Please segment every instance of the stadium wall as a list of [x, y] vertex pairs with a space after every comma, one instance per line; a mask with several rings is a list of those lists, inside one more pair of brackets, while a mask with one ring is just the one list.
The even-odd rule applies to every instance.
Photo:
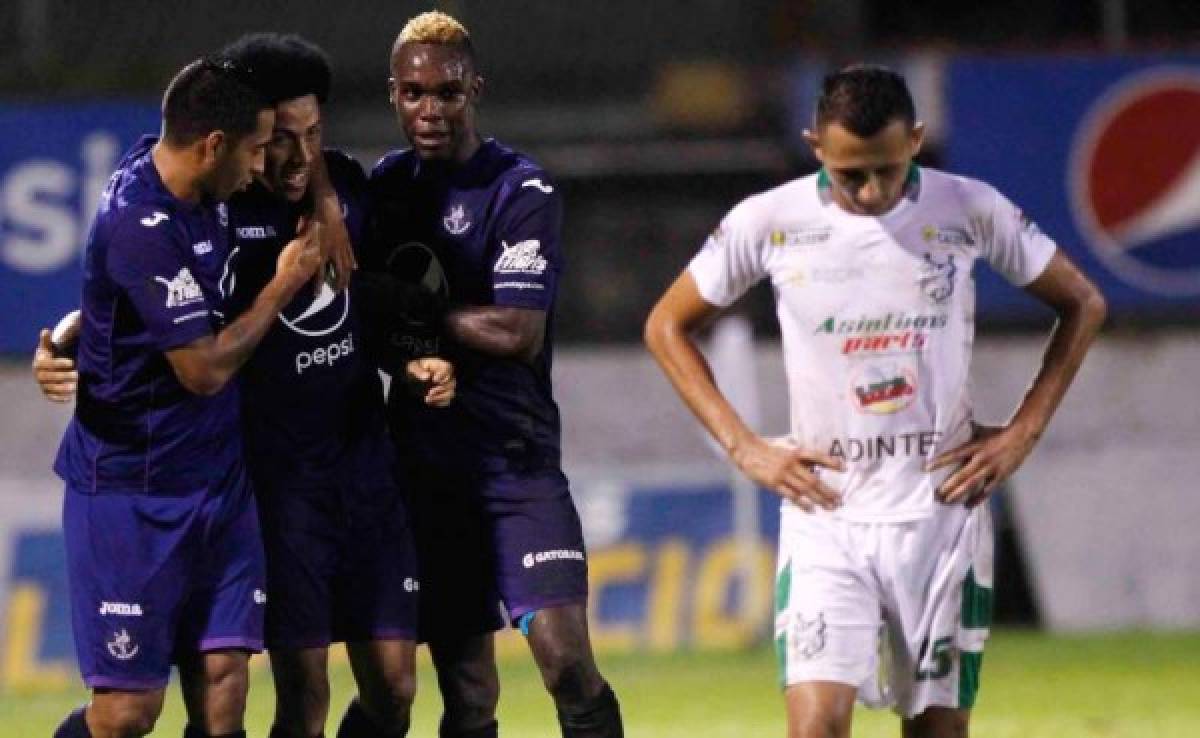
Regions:
[[[1044, 623], [1055, 631], [1130, 628], [1200, 628], [1200, 581], [1194, 575], [1194, 562], [1200, 559], [1200, 538], [1194, 535], [1200, 504], [1194, 488], [1200, 425], [1190, 369], [1200, 364], [1200, 337], [1188, 333], [1106, 336], [1088, 362], [1042, 443], [1013, 481], [1009, 498]], [[631, 349], [562, 350], [555, 368], [556, 389], [564, 415], [564, 451], [589, 540], [594, 633], [600, 649], [728, 648], [746, 645], [768, 634], [777, 504], [772, 496], [758, 492], [758, 538], [748, 558], [733, 532], [729, 473], [644, 352]], [[73, 676], [59, 512], [61, 489], [48, 470], [68, 409], [44, 403], [28, 379], [26, 366], [9, 364], [0, 373], [0, 404], [7, 420], [0, 427], [0, 685], [15, 688], [64, 683]], [[980, 340], [972, 370], [981, 421], [1006, 418], [1035, 370], [1042, 342], [1030, 337]], [[754, 362], [764, 433], [783, 434], [788, 421], [780, 348], [762, 344]]]

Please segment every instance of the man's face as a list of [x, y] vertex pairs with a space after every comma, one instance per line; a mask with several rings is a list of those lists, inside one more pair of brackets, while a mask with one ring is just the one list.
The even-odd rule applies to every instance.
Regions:
[[275, 107], [275, 119], [269, 142], [266, 148], [264, 182], [269, 189], [283, 196], [290, 202], [299, 202], [303, 197], [309, 184], [312, 165], [321, 154], [322, 144], [322, 125], [319, 105], [315, 95], [308, 95], [278, 103]]
[[475, 104], [482, 88], [482, 80], [472, 69], [469, 61], [460, 50], [448, 45], [411, 43], [402, 45], [393, 56], [391, 63], [392, 77], [389, 81], [390, 98], [408, 140], [422, 160], [463, 161], [473, 154], [477, 144], [475, 129]]
[[219, 201], [225, 201], [236, 192], [243, 190], [253, 182], [256, 177], [261, 178], [264, 173], [265, 150], [270, 139], [274, 118], [274, 111], [268, 108], [259, 112], [255, 131], [239, 137], [223, 136], [220, 145], [214, 148], [212, 169], [208, 179], [209, 185], [207, 194]]
[[833, 197], [838, 205], [849, 212], [860, 215], [881, 215], [891, 210], [903, 195], [910, 165], [923, 140], [923, 126], [919, 123], [913, 126], [901, 119], [895, 119], [871, 137], [859, 137], [835, 121], [819, 127], [816, 133], [806, 132], [805, 136], [831, 179]]

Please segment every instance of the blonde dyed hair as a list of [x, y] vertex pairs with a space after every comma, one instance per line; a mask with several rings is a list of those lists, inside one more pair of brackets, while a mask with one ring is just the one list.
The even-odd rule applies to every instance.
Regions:
[[443, 12], [434, 10], [417, 15], [408, 21], [396, 39], [395, 47], [408, 43], [440, 44], [451, 45], [470, 45], [470, 37], [468, 31], [458, 20]]

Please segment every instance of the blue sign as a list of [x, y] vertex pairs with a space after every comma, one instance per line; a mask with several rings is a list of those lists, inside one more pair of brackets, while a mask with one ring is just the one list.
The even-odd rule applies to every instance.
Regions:
[[80, 304], [80, 252], [101, 194], [121, 154], [143, 133], [158, 131], [159, 111], [150, 104], [113, 104], [0, 106], [0, 139], [6, 143], [0, 150], [0, 352], [30, 353], [39, 327], [52, 327], [57, 318]]
[[[1016, 203], [1100, 285], [1115, 315], [1178, 318], [1200, 316], [1200, 55], [1122, 57], [1052, 57], [957, 60], [949, 63], [947, 89], [950, 132], [946, 153], [949, 170], [989, 182]], [[988, 315], [1024, 316], [1033, 304], [993, 274], [979, 274], [980, 311]]]

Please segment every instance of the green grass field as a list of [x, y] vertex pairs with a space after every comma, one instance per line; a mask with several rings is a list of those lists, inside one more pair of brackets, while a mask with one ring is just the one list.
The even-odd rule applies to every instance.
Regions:
[[[1195, 738], [1200, 735], [1200, 634], [1122, 634], [1082, 637], [1054, 637], [1025, 631], [1001, 631], [993, 635], [985, 659], [982, 690], [973, 721], [973, 734], [989, 738]], [[601, 666], [620, 695], [626, 720], [626, 735], [636, 738], [743, 738], [784, 735], [781, 699], [775, 687], [774, 656], [765, 648], [746, 652], [662, 655], [616, 655], [601, 659]], [[552, 708], [528, 659], [511, 657], [502, 660], [501, 728], [508, 738], [551, 738], [557, 735]], [[82, 689], [62, 692], [0, 695], [0, 738], [49, 736], [60, 717], [85, 697]], [[429, 666], [421, 665], [421, 685], [411, 737], [434, 737], [440, 706]], [[248, 721], [249, 736], [265, 736], [271, 713], [270, 676], [261, 669], [255, 672]], [[854, 736], [897, 736], [897, 720], [890, 712], [858, 712]], [[155, 735], [178, 737], [182, 733], [183, 710], [173, 687]], [[339, 714], [352, 690], [348, 666], [341, 662], [334, 669], [334, 712]]]

